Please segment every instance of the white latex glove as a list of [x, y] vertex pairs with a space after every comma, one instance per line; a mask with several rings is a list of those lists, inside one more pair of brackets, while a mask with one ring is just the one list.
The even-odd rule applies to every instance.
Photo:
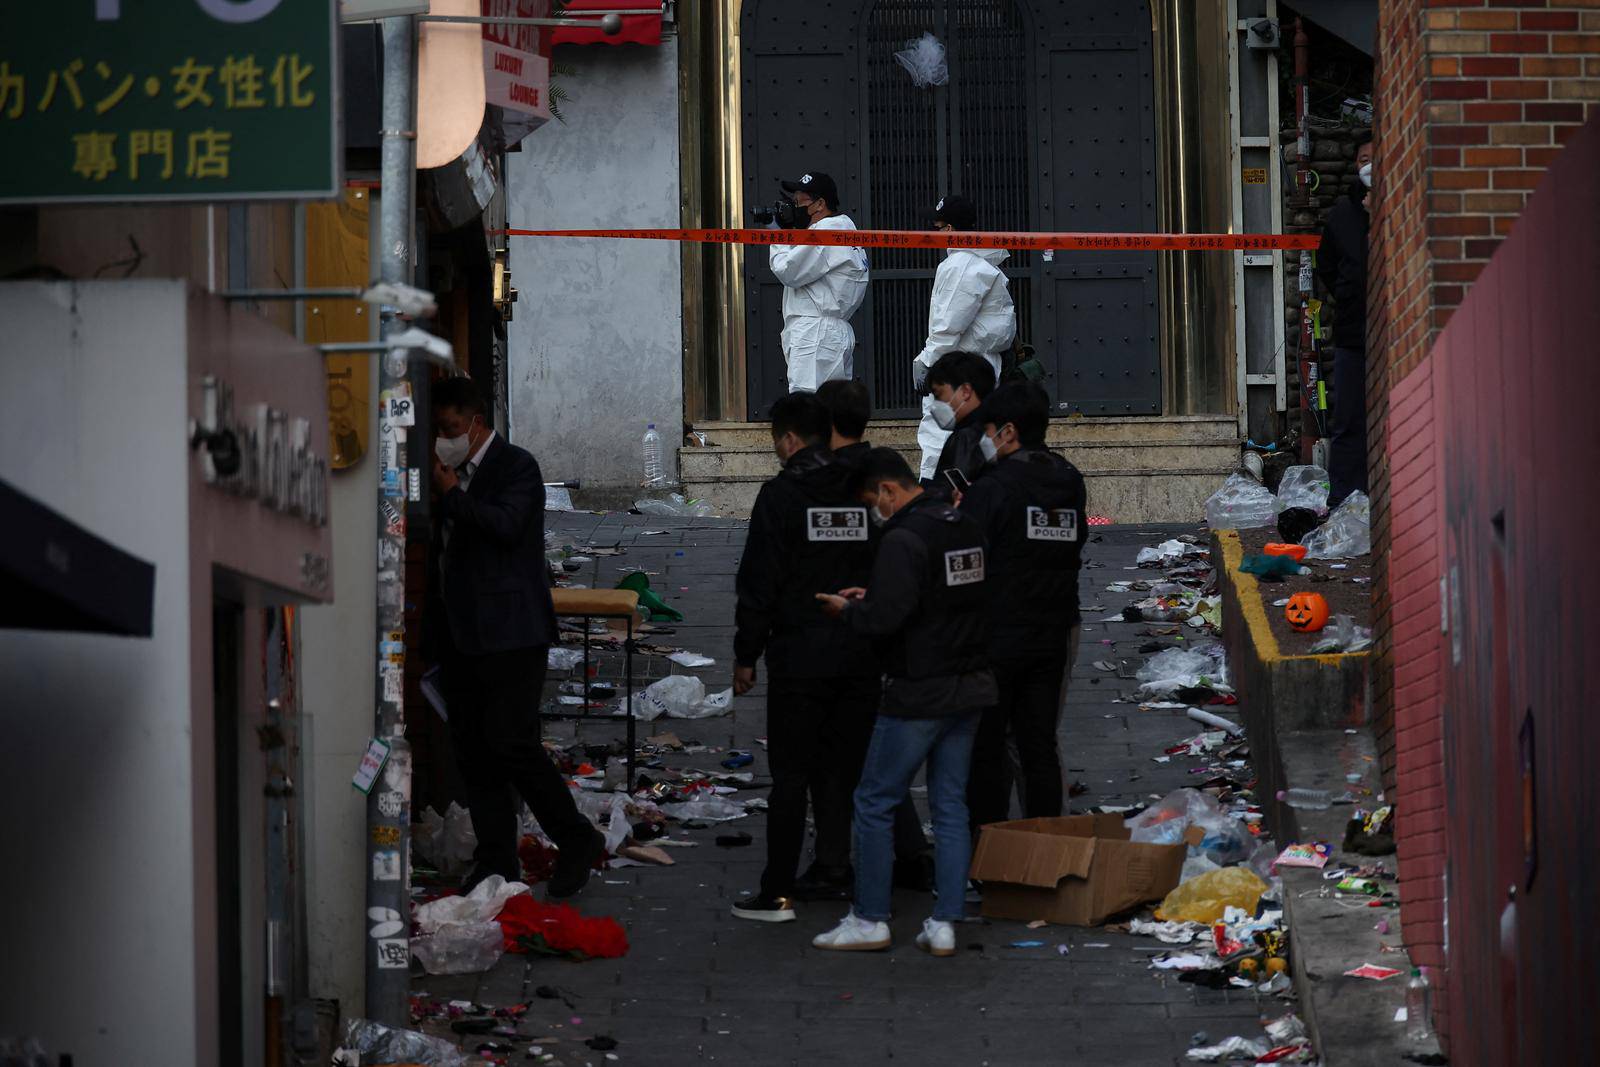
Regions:
[[930, 369], [926, 364], [919, 360], [913, 360], [913, 384], [915, 389], [920, 391], [924, 388]]

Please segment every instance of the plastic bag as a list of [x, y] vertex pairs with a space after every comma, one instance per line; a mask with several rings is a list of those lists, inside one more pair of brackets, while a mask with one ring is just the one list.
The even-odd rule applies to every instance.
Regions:
[[441, 926], [433, 934], [412, 939], [410, 943], [411, 951], [429, 974], [472, 974], [486, 971], [496, 963], [505, 952], [505, 935], [499, 923], [491, 921], [452, 923]]
[[1199, 1062], [1218, 1062], [1226, 1060], [1240, 1060], [1255, 1061], [1267, 1056], [1270, 1050], [1266, 1041], [1258, 1039], [1249, 1039], [1239, 1036], [1233, 1036], [1214, 1046], [1190, 1048], [1185, 1054], [1189, 1060]]
[[1228, 477], [1222, 486], [1206, 502], [1206, 520], [1211, 529], [1243, 529], [1271, 525], [1276, 519], [1275, 497], [1270, 491], [1248, 476], [1237, 472]]
[[447, 925], [491, 922], [511, 896], [529, 892], [529, 887], [521, 882], [507, 882], [501, 875], [492, 875], [480, 882], [468, 895], [444, 897], [419, 906], [414, 913], [414, 922], [422, 934], [431, 934]]
[[1330, 485], [1329, 474], [1324, 468], [1314, 465], [1293, 466], [1286, 470], [1280, 482], [1275, 506], [1278, 514], [1290, 508], [1304, 508], [1319, 512], [1326, 512]]
[[1328, 559], [1368, 555], [1371, 550], [1370, 521], [1370, 502], [1366, 494], [1358, 491], [1352, 493], [1330, 513], [1326, 522], [1301, 541], [1307, 548], [1307, 559]]
[[708, 517], [714, 515], [714, 510], [710, 504], [701, 500], [690, 500], [680, 493], [671, 493], [663, 498], [646, 497], [635, 501], [634, 508], [642, 514], [662, 516], [695, 517]]
[[341, 1050], [359, 1053], [361, 1064], [416, 1064], [422, 1067], [466, 1067], [467, 1058], [461, 1050], [449, 1042], [414, 1031], [392, 1028], [372, 1020], [353, 1018], [347, 1021]]
[[583, 652], [581, 648], [573, 649], [551, 646], [547, 652], [547, 668], [552, 671], [568, 671], [580, 665], [583, 661]]
[[708, 695], [705, 685], [698, 677], [690, 675], [672, 675], [653, 683], [643, 691], [633, 695], [631, 711], [635, 718], [648, 721], [664, 716], [687, 719], [695, 719], [713, 717], [724, 713], [732, 706], [732, 688]]
[[1175, 648], [1164, 650], [1151, 657], [1136, 673], [1135, 678], [1141, 682], [1140, 693], [1145, 698], [1170, 695], [1184, 689], [1209, 688], [1218, 691], [1232, 691], [1228, 681], [1225, 652], [1219, 643], [1207, 642], [1188, 648]]
[[1320, 640], [1313, 644], [1310, 650], [1313, 653], [1348, 653], [1362, 651], [1370, 647], [1373, 641], [1373, 632], [1371, 628], [1356, 624], [1353, 617], [1348, 614], [1338, 614], [1327, 625]]
[[660, 804], [660, 810], [671, 818], [687, 821], [722, 822], [743, 817], [750, 813], [744, 805], [709, 793], [699, 793], [688, 801]]
[[431, 807], [424, 813], [413, 843], [415, 851], [434, 866], [441, 874], [450, 875], [464, 872], [472, 861], [477, 842], [471, 825], [469, 811], [452, 801], [443, 817]]
[[1210, 924], [1220, 920], [1228, 907], [1237, 907], [1253, 915], [1267, 885], [1247, 867], [1226, 867], [1183, 882], [1169, 893], [1154, 913], [1159, 921], [1190, 921]]
[[925, 32], [920, 38], [908, 42], [905, 50], [894, 53], [894, 57], [909, 73], [915, 86], [919, 89], [948, 84], [949, 77], [945, 46], [936, 39], [932, 33]]

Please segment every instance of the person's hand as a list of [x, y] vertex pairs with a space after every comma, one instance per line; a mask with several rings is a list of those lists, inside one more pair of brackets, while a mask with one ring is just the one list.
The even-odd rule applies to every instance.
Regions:
[[821, 604], [821, 609], [828, 617], [836, 619], [840, 617], [848, 605], [849, 601], [846, 596], [822, 593], [817, 593], [816, 598]]
[[952, 489], [952, 506], [959, 509], [964, 498], [963, 492], [957, 489]]
[[449, 467], [435, 457], [432, 470], [432, 479], [436, 488], [441, 494], [446, 493], [459, 485], [459, 480], [455, 470]]
[[864, 587], [849, 587], [839, 591], [838, 595], [847, 600], [863, 600], [867, 591]]
[[913, 384], [915, 390], [920, 391], [924, 388], [929, 372], [930, 368], [919, 359], [914, 359], [913, 364]]
[[754, 666], [736, 666], [733, 678], [733, 691], [736, 696], [741, 696], [746, 694], [754, 687], [756, 678], [756, 671]]

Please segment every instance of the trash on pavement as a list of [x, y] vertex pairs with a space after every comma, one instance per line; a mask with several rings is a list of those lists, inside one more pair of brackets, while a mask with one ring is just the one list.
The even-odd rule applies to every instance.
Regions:
[[1293, 508], [1303, 508], [1317, 512], [1326, 512], [1331, 483], [1328, 471], [1317, 465], [1292, 466], [1285, 470], [1279, 484], [1275, 507], [1278, 513]]
[[548, 649], [547, 656], [547, 666], [549, 670], [558, 671], [571, 670], [582, 664], [584, 657], [581, 649], [573, 649], [553, 646]]
[[1153, 936], [1164, 943], [1181, 945], [1188, 944], [1205, 931], [1205, 927], [1199, 923], [1183, 922], [1163, 922], [1135, 919], [1129, 922], [1129, 934], [1141, 936]]
[[1320, 869], [1326, 866], [1329, 858], [1329, 848], [1323, 843], [1307, 844], [1295, 843], [1287, 846], [1274, 862], [1274, 867], [1302, 867]]
[[664, 803], [659, 805], [661, 811], [670, 817], [684, 821], [715, 822], [729, 821], [743, 817], [749, 813], [748, 809], [742, 804], [707, 793], [698, 793], [687, 801]]
[[629, 948], [626, 932], [617, 920], [608, 916], [592, 917], [584, 915], [569, 905], [539, 902], [527, 894], [509, 899], [497, 918], [504, 933], [505, 948], [512, 952], [554, 955], [579, 960], [594, 958], [618, 958], [626, 954]]
[[1269, 1052], [1269, 1045], [1263, 1040], [1234, 1036], [1216, 1045], [1206, 1047], [1189, 1049], [1186, 1054], [1188, 1059], [1199, 1062], [1217, 1062], [1237, 1060], [1246, 1060], [1255, 1061]]
[[973, 858], [970, 877], [984, 884], [982, 914], [986, 917], [1028, 921], [1039, 919], [1071, 925], [1098, 925], [1110, 916], [1160, 898], [1176, 885], [1187, 851], [1187, 844], [1159, 845], [1132, 842], [1121, 818], [1114, 815], [1084, 815], [994, 823], [982, 827]]
[[618, 582], [616, 589], [635, 591], [638, 595], [638, 606], [646, 612], [648, 622], [665, 621], [680, 622], [685, 620], [682, 613], [668, 605], [651, 589], [648, 575], [641, 571], [634, 571]]
[[1155, 654], [1136, 673], [1135, 678], [1141, 682], [1140, 693], [1145, 698], [1169, 696], [1184, 689], [1209, 689], [1220, 692], [1232, 692], [1227, 673], [1225, 651], [1217, 642], [1206, 642], [1190, 648], [1174, 648]]
[[1291, 556], [1279, 554], [1249, 554], [1242, 557], [1239, 572], [1252, 574], [1269, 579], [1300, 576], [1311, 572]]
[[1330, 609], [1323, 594], [1306, 591], [1296, 593], [1289, 598], [1284, 610], [1285, 618], [1291, 628], [1298, 632], [1315, 632], [1321, 630], [1327, 622]]
[[522, 882], [507, 882], [501, 875], [492, 875], [481, 881], [468, 895], [444, 897], [419, 906], [414, 913], [413, 921], [421, 934], [433, 934], [445, 925], [491, 922], [507, 900], [516, 895], [528, 893], [530, 888]]
[[1298, 562], [1304, 559], [1308, 550], [1304, 545], [1293, 543], [1270, 542], [1262, 546], [1262, 553], [1271, 556], [1287, 556]]
[[704, 682], [694, 675], [672, 675], [654, 682], [644, 690], [632, 695], [632, 713], [635, 718], [650, 721], [664, 716], [686, 719], [708, 718], [721, 715], [730, 709], [732, 701], [732, 688], [713, 694], [708, 694]]
[[1227, 867], [1198, 877], [1176, 887], [1167, 895], [1155, 912], [1157, 920], [1214, 923], [1223, 918], [1228, 908], [1235, 907], [1252, 915], [1269, 886], [1246, 867]]
[[1244, 823], [1232, 816], [1211, 796], [1193, 789], [1179, 789], [1125, 823], [1131, 840], [1137, 843], [1163, 844], [1188, 843], [1218, 866], [1225, 866], [1243, 861], [1250, 855], [1253, 840]]
[[663, 516], [708, 517], [714, 515], [714, 510], [708, 502], [696, 499], [689, 499], [680, 493], [671, 493], [663, 498], [642, 498], [634, 502], [634, 509], [642, 514]]
[[1340, 614], [1335, 616], [1324, 632], [1324, 636], [1312, 646], [1311, 651], [1315, 653], [1333, 652], [1338, 653], [1349, 653], [1362, 651], [1370, 647], [1373, 641], [1373, 634], [1371, 628], [1357, 624], [1352, 615]]
[[1243, 728], [1229, 720], [1198, 708], [1190, 707], [1186, 712], [1188, 718], [1224, 731], [1236, 737], [1243, 736], [1244, 732]]
[[1370, 518], [1370, 502], [1366, 494], [1358, 491], [1352, 493], [1329, 514], [1326, 522], [1304, 538], [1302, 542], [1308, 549], [1307, 557], [1313, 559], [1328, 559], [1361, 556], [1371, 553]]
[[713, 665], [715, 662], [714, 658], [690, 651], [681, 651], [672, 654], [667, 657], [670, 661], [687, 668], [695, 668]]
[[505, 952], [504, 936], [501, 926], [493, 921], [449, 923], [436, 927], [436, 932], [412, 939], [410, 943], [411, 952], [429, 974], [441, 975], [474, 974], [489, 970]]
[[389, 1027], [379, 1022], [353, 1017], [347, 1021], [340, 1050], [335, 1055], [346, 1052], [357, 1054], [359, 1064], [413, 1064], [419, 1067], [466, 1067], [468, 1060], [461, 1050], [449, 1042], [419, 1032]]
[[1365, 963], [1359, 967], [1343, 972], [1344, 976], [1379, 981], [1385, 980], [1403, 974], [1400, 970]]
[[1205, 509], [1207, 524], [1213, 529], [1244, 529], [1270, 525], [1275, 521], [1277, 513], [1276, 499], [1273, 493], [1248, 475], [1237, 472], [1229, 475], [1223, 484], [1206, 502]]

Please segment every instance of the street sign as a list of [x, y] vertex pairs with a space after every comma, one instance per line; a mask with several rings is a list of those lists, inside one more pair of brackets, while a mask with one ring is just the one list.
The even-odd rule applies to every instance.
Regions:
[[296, 199], [337, 195], [340, 159], [337, 124], [336, 11], [334, 0], [37, 0], [8, 4], [0, 55], [0, 203], [160, 200]]

